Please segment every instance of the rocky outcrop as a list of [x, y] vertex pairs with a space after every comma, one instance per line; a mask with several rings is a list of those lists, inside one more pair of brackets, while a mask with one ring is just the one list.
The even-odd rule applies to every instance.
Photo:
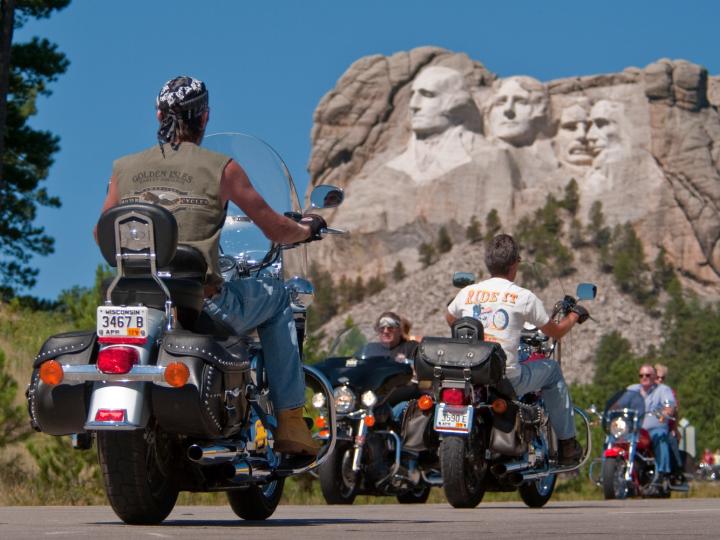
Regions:
[[458, 238], [474, 215], [481, 223], [489, 211], [497, 209], [505, 230], [510, 231], [518, 220], [542, 205], [548, 193], [560, 197], [570, 179], [577, 180], [580, 190], [580, 219], [585, 222], [592, 203], [600, 200], [609, 225], [631, 222], [644, 243], [649, 260], [662, 247], [685, 278], [715, 291], [720, 283], [720, 170], [720, 117], [718, 113], [720, 81], [701, 67], [685, 61], [661, 60], [642, 69], [630, 67], [620, 73], [569, 78], [544, 83], [523, 75], [500, 79], [468, 56], [430, 46], [386, 57], [378, 55], [357, 60], [319, 104], [315, 112], [310, 163], [311, 185], [330, 182], [346, 189], [347, 201], [327, 216], [332, 225], [353, 231], [351, 238], [343, 242], [325, 242], [315, 248], [321, 264], [352, 277], [385, 274], [400, 260], [411, 273], [419, 270], [418, 245], [435, 240], [439, 227], [448, 225]]

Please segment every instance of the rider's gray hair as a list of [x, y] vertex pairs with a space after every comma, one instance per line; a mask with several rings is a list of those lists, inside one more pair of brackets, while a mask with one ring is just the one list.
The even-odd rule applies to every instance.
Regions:
[[492, 239], [486, 247], [485, 256], [485, 262], [489, 272], [493, 276], [505, 276], [509, 273], [511, 265], [520, 261], [519, 247], [511, 235], [503, 234], [499, 234]]

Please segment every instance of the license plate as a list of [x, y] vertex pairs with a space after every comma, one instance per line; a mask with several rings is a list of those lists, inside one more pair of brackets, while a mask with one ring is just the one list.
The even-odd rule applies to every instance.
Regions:
[[97, 309], [97, 333], [98, 337], [122, 337], [143, 338], [147, 336], [147, 324], [148, 308], [144, 307], [129, 307], [99, 306]]
[[473, 415], [473, 410], [472, 406], [455, 406], [447, 405], [440, 402], [436, 408], [434, 422], [434, 427], [436, 431], [441, 432], [468, 434], [471, 426]]

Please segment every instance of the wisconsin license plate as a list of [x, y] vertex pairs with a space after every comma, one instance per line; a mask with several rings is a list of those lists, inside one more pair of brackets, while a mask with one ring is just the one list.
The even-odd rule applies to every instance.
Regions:
[[144, 307], [129, 307], [99, 306], [97, 309], [97, 333], [98, 337], [120, 337], [143, 338], [147, 336], [148, 308]]
[[473, 411], [472, 406], [453, 406], [442, 403], [439, 403], [436, 408], [434, 422], [434, 427], [436, 431], [453, 433], [468, 434], [472, 425]]

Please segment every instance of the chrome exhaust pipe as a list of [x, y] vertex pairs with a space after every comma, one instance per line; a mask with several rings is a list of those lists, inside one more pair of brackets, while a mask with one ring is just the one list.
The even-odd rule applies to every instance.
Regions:
[[228, 480], [235, 482], [247, 482], [253, 478], [253, 469], [249, 462], [245, 460], [240, 460], [223, 464], [225, 476]]
[[443, 482], [442, 475], [438, 473], [432, 473], [427, 475], [425, 471], [421, 471], [421, 475], [423, 480], [428, 484], [432, 486], [442, 486]]
[[500, 463], [494, 464], [491, 468], [491, 472], [497, 477], [503, 476], [509, 473], [514, 472], [525, 470], [531, 467], [528, 461], [516, 461], [518, 462]]
[[204, 447], [197, 444], [192, 444], [187, 451], [187, 457], [192, 461], [202, 464], [210, 464], [234, 460], [237, 456], [241, 449], [232, 446], [214, 445]]

